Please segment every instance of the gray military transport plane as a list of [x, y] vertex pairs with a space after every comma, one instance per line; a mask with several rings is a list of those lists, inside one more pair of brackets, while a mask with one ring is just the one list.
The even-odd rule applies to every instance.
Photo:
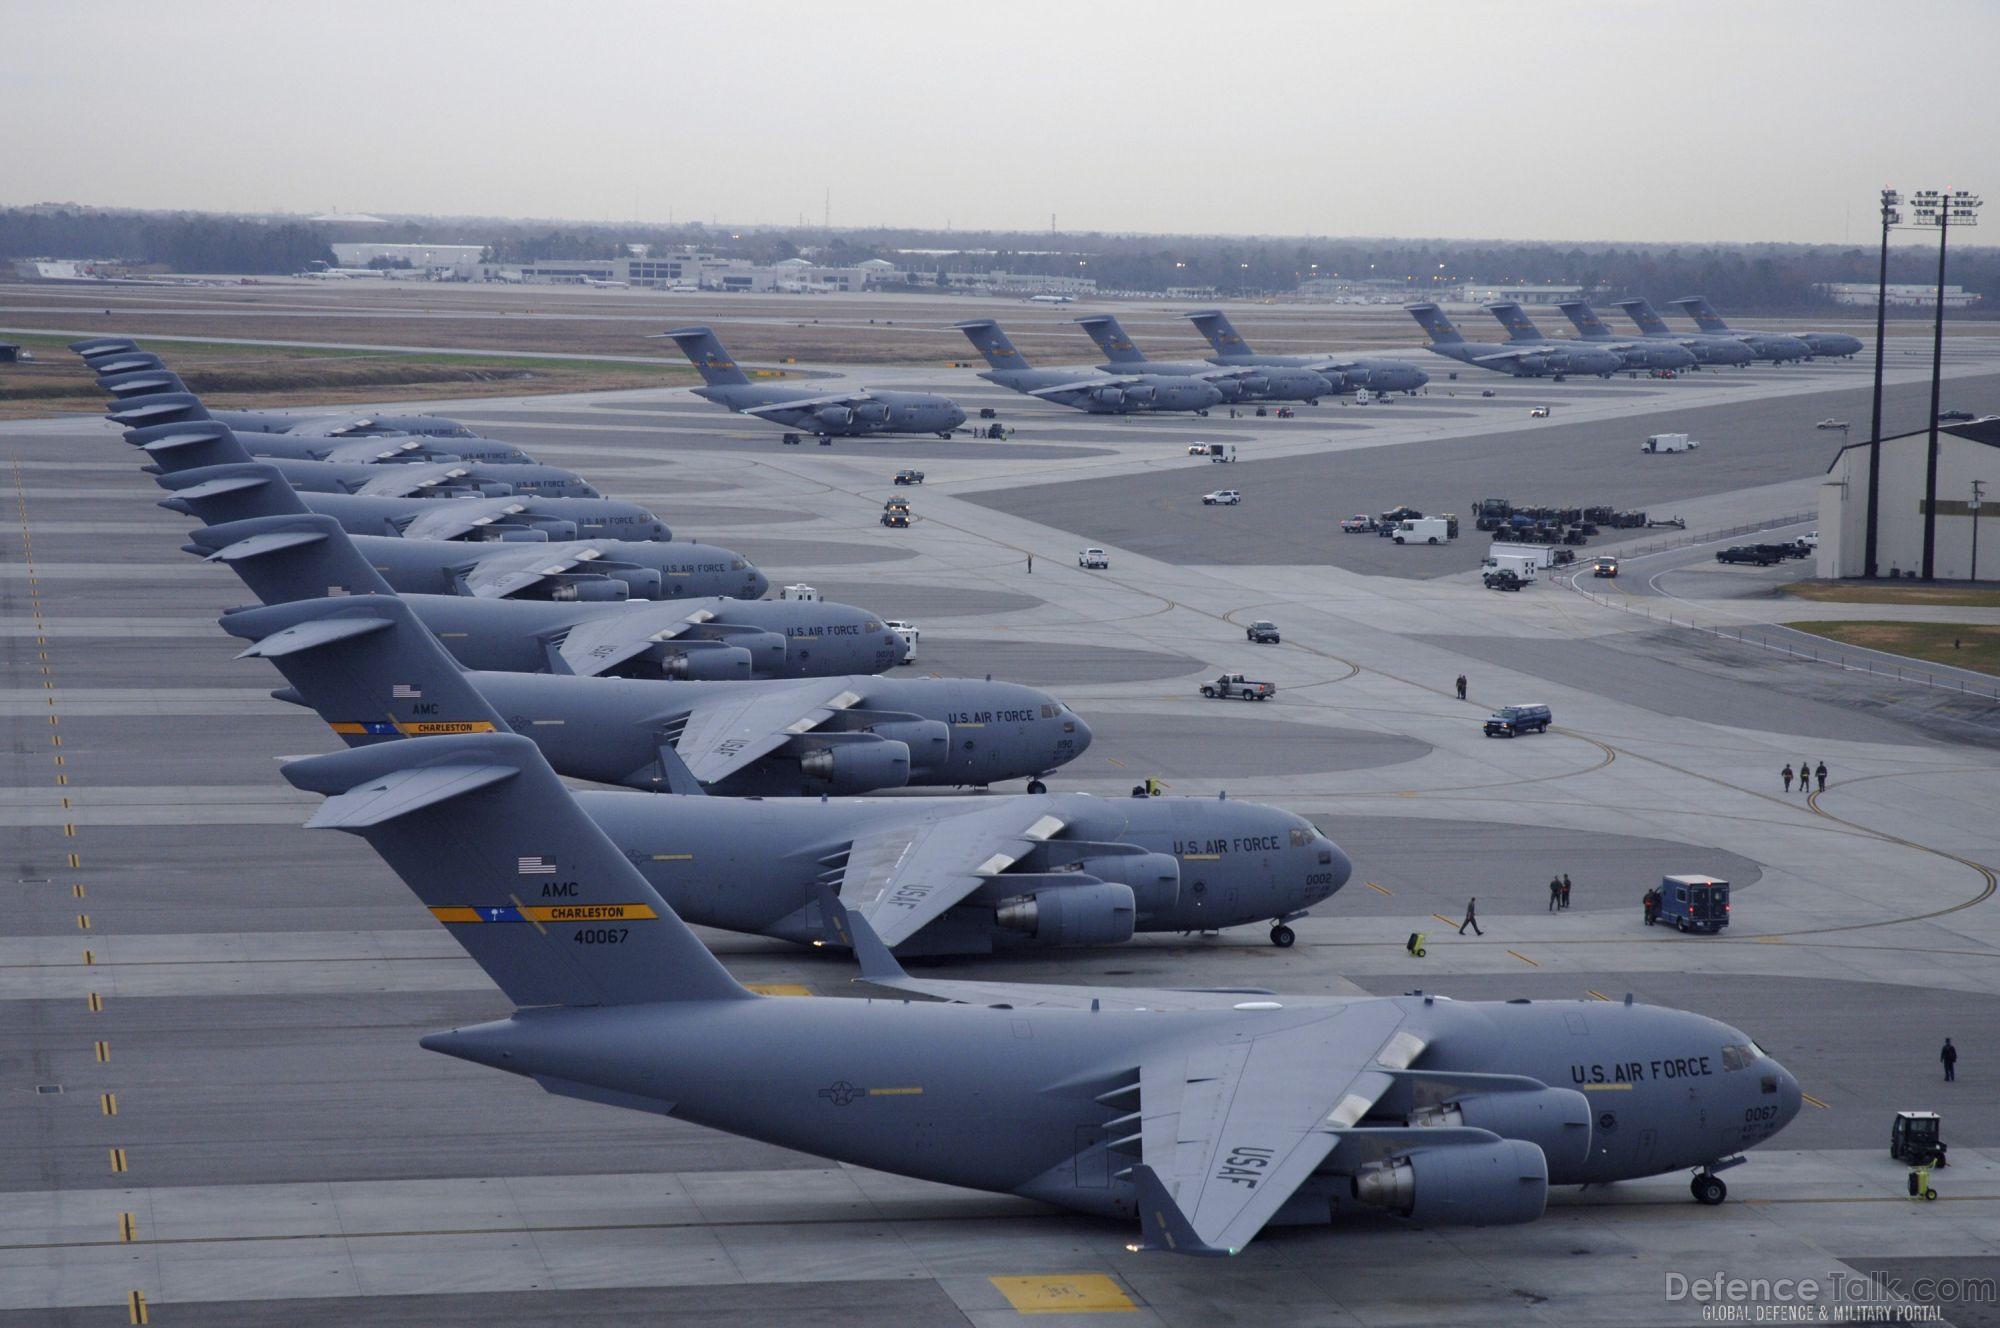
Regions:
[[1414, 394], [1429, 381], [1429, 374], [1416, 366], [1400, 360], [1332, 355], [1277, 355], [1255, 353], [1220, 310], [1201, 310], [1183, 315], [1195, 324], [1215, 352], [1209, 362], [1222, 366], [1251, 365], [1296, 367], [1310, 370], [1329, 380], [1336, 392], [1351, 393], [1363, 388], [1375, 392], [1399, 392]]
[[657, 335], [674, 341], [700, 373], [706, 386], [694, 389], [694, 395], [737, 412], [821, 437], [933, 433], [947, 439], [966, 419], [963, 409], [939, 394], [857, 389], [826, 391], [817, 388], [752, 383], [709, 327], [689, 327]]
[[[212, 416], [242, 432], [282, 433], [308, 437], [364, 437], [401, 434], [422, 437], [477, 439], [477, 434], [459, 421], [429, 415], [343, 414], [296, 414], [289, 411], [215, 411]], [[159, 358], [129, 338], [94, 338], [69, 344], [69, 349], [79, 354], [100, 376], [164, 367]]]
[[1850, 335], [1812, 332], [1791, 334], [1739, 330], [1731, 328], [1704, 297], [1694, 296], [1673, 301], [1705, 334], [1735, 338], [1750, 346], [1759, 358], [1781, 362], [1792, 359], [1810, 359], [1822, 356], [1830, 358], [1851, 358], [1863, 349], [1862, 341]]
[[[1014, 778], [1030, 779], [1029, 792], [1045, 792], [1040, 778], [1079, 756], [1092, 737], [1086, 724], [1046, 692], [1005, 682], [847, 675], [791, 681], [672, 681], [496, 672], [463, 673], [472, 690], [448, 685], [458, 667], [401, 599], [367, 594], [229, 612], [221, 621], [226, 632], [254, 643], [243, 655], [268, 658], [342, 739], [357, 747], [405, 736], [508, 730], [530, 736], [564, 775], [648, 790], [775, 796], [860, 793], [909, 785], [982, 787]], [[356, 678], [394, 676], [388, 688], [359, 688]], [[469, 716], [450, 707], [474, 700], [481, 708]]]
[[239, 463], [163, 473], [155, 481], [173, 495], [157, 504], [213, 524], [268, 515], [319, 513], [335, 518], [349, 533], [422, 539], [521, 542], [604, 538], [656, 542], [671, 541], [672, 531], [646, 508], [612, 499], [538, 496], [472, 497], [383, 496], [297, 491], [273, 467], [259, 463]]
[[1649, 341], [1643, 338], [1617, 339], [1598, 321], [1592, 328], [1578, 321], [1569, 304], [1558, 305], [1579, 329], [1580, 337], [1571, 339], [1546, 337], [1534, 323], [1522, 305], [1514, 301], [1495, 301], [1483, 306], [1508, 330], [1511, 344], [1541, 343], [1561, 348], [1580, 346], [1608, 351], [1618, 358], [1619, 367], [1630, 370], [1684, 370], [1697, 364], [1694, 355], [1685, 348], [1670, 343]]
[[1499, 1225], [1537, 1220], [1551, 1185], [1595, 1184], [1692, 1168], [1697, 1199], [1722, 1201], [1720, 1172], [1789, 1123], [1802, 1104], [1798, 1083], [1746, 1035], [1713, 1019], [1660, 1007], [1585, 1001], [1460, 1002], [1436, 996], [1340, 997], [963, 982], [907, 978], [858, 910], [843, 918], [869, 981], [912, 1000], [759, 998], [737, 982], [565, 788], [528, 739], [496, 734], [399, 742], [287, 763], [286, 780], [327, 799], [308, 824], [364, 837], [517, 1008], [510, 1017], [424, 1036], [424, 1048], [531, 1078], [552, 1094], [659, 1114], [846, 1163], [986, 1191], [1013, 1194], [1140, 1226], [1130, 1249], [1219, 1256], [1239, 1252], [1268, 1224], [1315, 1224], [1384, 1211], [1423, 1225]]
[[[465, 667], [490, 671], [708, 680], [812, 677], [877, 672], [904, 662], [910, 647], [903, 637], [860, 608], [821, 600], [771, 600], [706, 597], [668, 602], [588, 603], [409, 594], [402, 599], [453, 657]], [[330, 517], [303, 514], [244, 520], [204, 534], [204, 541], [232, 540], [211, 556], [228, 564], [266, 606], [324, 597], [335, 587], [353, 595], [390, 595], [396, 593]]]
[[1559, 382], [1573, 372], [1609, 376], [1621, 367], [1622, 359], [1612, 351], [1576, 342], [1556, 343], [1537, 341], [1502, 344], [1468, 341], [1435, 303], [1424, 302], [1404, 307], [1430, 337], [1425, 348], [1436, 354], [1462, 363], [1520, 377], [1552, 377]]
[[[146, 453], [150, 463], [144, 468], [154, 474], [222, 464], [241, 464], [260, 461], [278, 470], [292, 486], [303, 491], [398, 496], [418, 494], [505, 496], [531, 494], [553, 497], [597, 497], [604, 496], [574, 472], [547, 465], [440, 461], [412, 461], [395, 464], [256, 456], [229, 427], [214, 419], [126, 428], [123, 438]], [[113, 422], [131, 425], [133, 412], [115, 408], [107, 415]]]
[[1089, 413], [1114, 414], [1191, 411], [1201, 415], [1224, 400], [1224, 392], [1214, 384], [1182, 374], [1142, 372], [1111, 374], [1092, 368], [1031, 368], [994, 319], [979, 319], [954, 324], [982, 354], [991, 367], [978, 377], [1015, 391]]
[[1647, 299], [1630, 298], [1613, 302], [1614, 306], [1622, 310], [1639, 328], [1641, 337], [1648, 340], [1670, 341], [1690, 351], [1702, 365], [1746, 366], [1756, 358], [1750, 347], [1734, 336], [1680, 333], [1669, 327]]
[[[366, 562], [398, 593], [570, 601], [672, 600], [708, 596], [758, 600], [770, 586], [764, 574], [735, 552], [703, 544], [653, 541], [475, 542], [353, 535], [348, 537]], [[184, 551], [227, 563], [262, 556], [274, 550], [324, 539], [329, 519], [309, 515], [291, 517], [297, 528], [276, 531], [261, 525], [253, 536], [238, 533], [250, 522], [233, 522], [192, 531]], [[340, 593], [331, 584], [319, 593]]]
[[1627, 368], [1681, 372], [1703, 363], [1694, 349], [1669, 339], [1652, 337], [1618, 338], [1585, 299], [1558, 302], [1557, 307], [1577, 330], [1580, 339], [1616, 350], [1623, 359]]
[[1320, 397], [1334, 394], [1334, 384], [1314, 370], [1290, 366], [1227, 366], [1204, 362], [1165, 362], [1149, 360], [1136, 346], [1113, 315], [1096, 315], [1076, 319], [1106, 356], [1108, 363], [1097, 367], [1110, 373], [1146, 373], [1197, 377], [1223, 391], [1225, 401], [1267, 400], [1317, 403]]

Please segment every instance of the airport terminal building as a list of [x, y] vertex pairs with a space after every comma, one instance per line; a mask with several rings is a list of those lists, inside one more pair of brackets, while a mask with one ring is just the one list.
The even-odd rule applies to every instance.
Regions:
[[[1934, 574], [1938, 579], [2000, 581], [2000, 510], [2000, 415], [1939, 429]], [[1914, 576], [1922, 573], [1928, 432], [1921, 431], [1882, 440], [1876, 559], [1879, 576]], [[1817, 575], [1823, 578], [1853, 578], [1865, 575], [1866, 516], [1869, 475], [1869, 443], [1849, 443], [1834, 459], [1820, 493]]]

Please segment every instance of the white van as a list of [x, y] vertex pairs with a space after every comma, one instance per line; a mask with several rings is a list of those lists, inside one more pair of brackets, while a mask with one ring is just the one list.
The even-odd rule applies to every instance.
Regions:
[[1396, 544], [1423, 544], [1438, 545], [1446, 543], [1450, 537], [1450, 524], [1445, 517], [1423, 517], [1402, 520], [1393, 538]]

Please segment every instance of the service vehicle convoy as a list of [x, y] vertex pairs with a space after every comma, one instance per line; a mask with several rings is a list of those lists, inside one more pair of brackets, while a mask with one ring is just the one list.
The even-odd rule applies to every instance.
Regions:
[[1545, 733], [1552, 722], [1552, 712], [1548, 706], [1540, 704], [1522, 704], [1502, 707], [1485, 721], [1483, 731], [1488, 738], [1501, 736], [1512, 738], [1528, 732]]
[[1280, 630], [1271, 622], [1264, 620], [1258, 620], [1249, 625], [1245, 633], [1249, 642], [1264, 644], [1280, 644]]
[[1078, 565], [1083, 568], [1090, 569], [1105, 569], [1109, 567], [1109, 559], [1105, 550], [1093, 547], [1080, 551], [1078, 555]]
[[1213, 699], [1239, 699], [1251, 701], [1265, 701], [1276, 692], [1275, 684], [1265, 681], [1249, 680], [1242, 673], [1226, 673], [1200, 686], [1200, 693], [1203, 697]]

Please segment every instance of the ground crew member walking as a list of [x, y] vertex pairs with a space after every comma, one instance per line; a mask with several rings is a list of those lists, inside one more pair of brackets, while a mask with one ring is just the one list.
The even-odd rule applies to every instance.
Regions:
[[1787, 763], [1782, 770], [1782, 778], [1784, 782], [1784, 791], [1788, 793], [1791, 791], [1791, 786], [1793, 779], [1793, 771], [1791, 766]]
[[1559, 907], [1561, 896], [1561, 881], [1553, 876], [1549, 884], [1549, 898], [1548, 911], [1556, 911]]
[[1562, 910], [1566, 910], [1570, 907], [1571, 897], [1571, 882], [1566, 872], [1561, 876], [1560, 889], [1560, 906]]
[[1467, 678], [1462, 674], [1456, 678], [1456, 689], [1458, 699], [1462, 701], [1466, 699], [1467, 689]]
[[1027, 573], [1032, 575], [1033, 567], [1033, 554], [1029, 553], [1026, 560]]
[[1946, 1082], [1955, 1082], [1955, 1066], [1959, 1055], [1948, 1036], [1940, 1052], [1940, 1059], [1943, 1066], [1944, 1078]]
[[1469, 898], [1464, 917], [1458, 931], [1462, 936], [1469, 925], [1477, 935], [1483, 936], [1483, 931], [1479, 926], [1476, 916], [1476, 896]]
[[1822, 760], [1817, 766], [1814, 772], [1817, 781], [1818, 791], [1823, 792], [1826, 786], [1828, 772], [1825, 764]]
[[1810, 769], [1807, 763], [1802, 759], [1798, 766], [1798, 773], [1799, 791], [1803, 797], [1809, 793], [1811, 784]]

